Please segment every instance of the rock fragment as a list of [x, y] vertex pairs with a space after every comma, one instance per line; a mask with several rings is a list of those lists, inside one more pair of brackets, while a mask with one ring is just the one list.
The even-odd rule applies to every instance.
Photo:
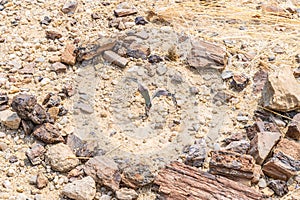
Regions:
[[46, 151], [46, 149], [40, 144], [36, 144], [32, 146], [30, 150], [29, 148], [25, 153], [27, 157], [33, 165], [37, 165], [41, 163], [44, 159], [44, 155]]
[[119, 189], [119, 185], [121, 180], [121, 176], [119, 171], [118, 166], [113, 160], [107, 157], [103, 156], [96, 156], [88, 161], [85, 165], [85, 166], [84, 170], [87, 175], [92, 177], [95, 181], [96, 182], [100, 184], [108, 187], [115, 191]]
[[63, 64], [59, 62], [56, 62], [52, 64], [50, 68], [51, 70], [58, 73], [65, 72], [66, 72], [67, 68], [66, 65]]
[[135, 190], [127, 188], [122, 188], [116, 191], [116, 197], [120, 200], [132, 200], [137, 198], [138, 196], [137, 192]]
[[242, 91], [247, 85], [249, 81], [249, 78], [247, 77], [243, 74], [234, 74], [232, 78], [231, 87], [235, 89], [237, 91]]
[[137, 13], [137, 10], [134, 8], [119, 8], [114, 10], [114, 14], [118, 17], [122, 17], [130, 15], [133, 15]]
[[291, 69], [287, 66], [283, 66], [269, 74], [267, 81], [262, 92], [262, 97], [261, 102], [263, 106], [277, 111], [281, 111], [285, 112], [297, 109], [300, 107], [300, 85], [294, 77]]
[[46, 38], [49, 39], [53, 40], [58, 39], [60, 39], [62, 36], [63, 35], [55, 31], [51, 31], [49, 30], [47, 31], [46, 32]]
[[246, 154], [249, 148], [250, 148], [250, 144], [249, 141], [245, 140], [241, 140], [237, 141], [233, 141], [225, 147], [225, 150], [231, 151], [242, 154]]
[[270, 187], [275, 193], [277, 195], [281, 197], [288, 193], [288, 188], [286, 182], [281, 180], [273, 180], [268, 183], [268, 187]]
[[286, 133], [286, 136], [296, 140], [299, 140], [300, 138], [300, 113], [299, 113], [293, 117], [293, 119], [288, 126], [288, 129]]
[[98, 145], [96, 141], [84, 141], [80, 138], [73, 134], [69, 135], [68, 136], [67, 141], [67, 145], [75, 152], [76, 156], [81, 157], [94, 157], [98, 152]]
[[78, 3], [75, 1], [68, 1], [63, 5], [62, 10], [62, 12], [66, 14], [74, 13], [77, 7]]
[[0, 122], [5, 126], [10, 129], [11, 129], [15, 130], [19, 128], [21, 120], [21, 119], [16, 112], [12, 112], [12, 111], [8, 109], [9, 110], [0, 111]]
[[73, 44], [67, 44], [61, 57], [61, 62], [71, 66], [75, 65], [76, 61], [76, 54], [74, 53], [75, 47]]
[[80, 180], [76, 180], [71, 183], [66, 184], [63, 189], [61, 193], [69, 198], [79, 200], [93, 200], [96, 194], [96, 186], [95, 182], [92, 177], [88, 176]]
[[204, 138], [197, 140], [193, 145], [187, 146], [184, 148], [183, 153], [187, 154], [186, 155], [185, 164], [197, 167], [202, 167], [204, 162], [205, 162], [207, 155], [207, 146]]
[[51, 144], [60, 142], [64, 142], [64, 138], [61, 135], [59, 131], [56, 127], [49, 123], [45, 123], [41, 125], [39, 125], [34, 129], [33, 134], [36, 138], [48, 144]]
[[142, 17], [136, 17], [135, 20], [135, 24], [138, 25], [146, 25], [148, 22]]
[[42, 173], [39, 173], [37, 176], [36, 181], [36, 185], [38, 189], [40, 189], [44, 188], [48, 185], [48, 181], [49, 182], [47, 177]]
[[67, 172], [71, 170], [77, 166], [78, 164], [79, 166], [79, 161], [75, 156], [71, 149], [66, 145], [62, 143], [58, 143], [60, 144], [55, 144], [50, 146], [46, 154], [46, 163], [50, 163], [49, 164], [53, 170], [61, 172]]
[[126, 67], [126, 66], [129, 61], [125, 58], [120, 56], [114, 52], [112, 51], [105, 51], [103, 55], [103, 58], [107, 61], [117, 65], [118, 66], [122, 68]]

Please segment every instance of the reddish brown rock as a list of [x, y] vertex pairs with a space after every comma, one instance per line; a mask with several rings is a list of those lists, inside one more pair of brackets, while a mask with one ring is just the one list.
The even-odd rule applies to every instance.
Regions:
[[119, 171], [118, 166], [113, 160], [107, 157], [103, 156], [96, 156], [88, 161], [85, 165], [85, 166], [84, 170], [87, 175], [92, 177], [95, 181], [96, 182], [100, 184], [108, 187], [115, 191], [119, 189], [119, 185], [121, 180], [121, 176]]
[[254, 177], [254, 173], [255, 161], [252, 156], [248, 155], [243, 155], [238, 153], [227, 151], [213, 151], [211, 157], [211, 159], [209, 165], [210, 171], [212, 174], [221, 175], [233, 180], [238, 181], [242, 183], [247, 185], [251, 185], [251, 181]]
[[25, 134], [28, 135], [33, 131], [34, 127], [34, 125], [32, 121], [29, 120], [25, 121], [27, 120], [22, 120], [21, 123], [23, 129]]
[[277, 143], [281, 136], [281, 133], [279, 132], [258, 132], [255, 137], [251, 140], [250, 146], [251, 146], [248, 152], [248, 154], [252, 155], [254, 159], [255, 159], [257, 164], [261, 165], [270, 153], [274, 145]]
[[47, 177], [42, 173], [41, 173], [37, 175], [36, 184], [37, 188], [40, 189], [44, 188], [48, 185], [48, 181], [49, 182]]
[[63, 53], [62, 54], [61, 58], [61, 62], [72, 66], [75, 65], [76, 61], [76, 54], [74, 53], [75, 47], [73, 44], [67, 44]]
[[267, 79], [268, 74], [267, 72], [263, 70], [261, 70], [257, 71], [254, 75], [253, 80], [254, 84], [253, 87], [253, 91], [255, 94], [260, 93], [263, 89]]
[[40, 144], [36, 144], [32, 146], [30, 150], [29, 148], [25, 153], [27, 157], [33, 165], [37, 165], [41, 163], [44, 159], [44, 155], [46, 151], [46, 149]]
[[242, 91], [247, 85], [249, 81], [249, 78], [247, 77], [243, 74], [234, 74], [232, 79], [231, 86], [233, 88], [238, 91]]
[[64, 142], [64, 138], [61, 135], [58, 129], [51, 124], [49, 123], [45, 123], [43, 124], [38, 126], [34, 129], [33, 134], [36, 138], [48, 144], [56, 143], [60, 142]]
[[255, 124], [246, 128], [247, 137], [251, 140], [255, 137], [258, 132], [279, 132], [279, 130], [275, 124], [274, 123], [259, 121], [258, 121], [254, 123]]
[[49, 39], [53, 40], [58, 39], [62, 37], [62, 34], [59, 33], [55, 31], [48, 31], [50, 30], [46, 31], [46, 38]]
[[282, 138], [278, 144], [277, 143], [275, 150], [274, 148], [274, 153], [276, 154], [280, 152], [281, 152], [286, 155], [290, 157], [295, 160], [300, 160], [300, 144], [298, 142], [284, 138], [283, 139]]
[[291, 138], [294, 139], [299, 140], [300, 138], [300, 113], [299, 113], [293, 117], [293, 121], [291, 121], [290, 125], [289, 123], [288, 129], [286, 133], [286, 136]]

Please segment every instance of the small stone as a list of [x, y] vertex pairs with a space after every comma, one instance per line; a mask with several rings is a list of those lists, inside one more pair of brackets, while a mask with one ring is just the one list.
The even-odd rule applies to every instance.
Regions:
[[0, 151], [5, 151], [8, 147], [8, 145], [4, 142], [0, 141]]
[[135, 20], [135, 24], [138, 25], [144, 25], [148, 23], [143, 17], [136, 17]]
[[62, 12], [65, 14], [67, 14], [74, 13], [77, 7], [77, 2], [75, 1], [69, 1], [65, 3], [62, 8]]
[[99, 200], [111, 200], [112, 198], [112, 196], [106, 195], [105, 194], [101, 196]]
[[116, 191], [116, 197], [120, 200], [129, 200], [136, 199], [138, 196], [137, 192], [135, 190], [126, 188], [122, 188]]
[[42, 79], [40, 83], [43, 87], [44, 86], [50, 83], [52, 81], [48, 78], [46, 77]]
[[116, 9], [114, 10], [114, 14], [118, 17], [122, 17], [135, 14], [137, 13], [137, 10], [134, 8], [119, 8], [121, 9]]
[[16, 174], [15, 170], [10, 168], [7, 173], [7, 176], [10, 177], [16, 176], [14, 175]]
[[101, 19], [101, 17], [100, 13], [92, 13], [91, 15], [92, 19], [96, 20], [97, 19]]
[[260, 188], [264, 188], [267, 187], [267, 183], [265, 179], [264, 178], [260, 178], [262, 179], [259, 179], [258, 185]]
[[245, 88], [249, 81], [249, 78], [247, 77], [243, 74], [234, 74], [232, 79], [231, 86], [232, 87], [236, 90], [238, 91], [242, 91]]
[[185, 164], [192, 166], [198, 167], [202, 167], [206, 159], [207, 155], [207, 146], [206, 142], [204, 138], [198, 139], [200, 140], [195, 141], [193, 145], [186, 146], [183, 150], [183, 153], [187, 154], [186, 155]]
[[293, 119], [288, 126], [288, 129], [286, 133], [286, 136], [296, 140], [299, 140], [300, 138], [300, 113], [299, 113], [293, 117]]
[[108, 62], [110, 62], [117, 65], [118, 66], [122, 68], [126, 67], [126, 66], [129, 61], [125, 58], [120, 56], [114, 52], [112, 51], [105, 51], [103, 55], [103, 58]]
[[66, 65], [63, 64], [59, 62], [56, 62], [52, 64], [50, 68], [51, 70], [57, 72], [57, 73], [66, 72], [67, 68]]
[[4, 188], [9, 189], [13, 188], [12, 187], [12, 185], [10, 181], [8, 180], [4, 180], [2, 184]]
[[61, 193], [69, 198], [79, 200], [93, 200], [96, 194], [96, 186], [95, 182], [92, 177], [88, 176], [80, 180], [76, 180], [71, 183], [66, 184], [63, 189]]
[[192, 95], [197, 95], [199, 93], [199, 89], [196, 87], [190, 87], [189, 90]]
[[8, 128], [10, 129], [14, 129], [14, 130], [19, 128], [21, 120], [21, 119], [16, 112], [12, 112], [11, 110], [3, 110], [5, 111], [0, 111], [0, 122]]
[[52, 118], [55, 122], [57, 120], [59, 112], [60, 109], [57, 107], [52, 107], [48, 109], [47, 111], [49, 114], [51, 119]]
[[45, 123], [43, 124], [38, 126], [34, 128], [33, 134], [36, 138], [48, 144], [56, 143], [60, 142], [64, 142], [64, 138], [61, 135], [58, 129], [51, 124], [49, 123]]
[[225, 147], [225, 150], [227, 150], [242, 154], [246, 154], [250, 146], [250, 145], [249, 141], [245, 140], [241, 140], [239, 141], [234, 141], [230, 143], [230, 144]]
[[41, 173], [37, 175], [36, 181], [36, 185], [38, 189], [40, 189], [44, 188], [48, 185], [48, 181], [49, 182], [47, 177], [42, 173]]
[[238, 115], [237, 117], [237, 121], [240, 122], [246, 122], [250, 119], [246, 116], [242, 115]]
[[30, 150], [29, 148], [25, 153], [27, 157], [33, 165], [37, 165], [41, 163], [44, 159], [44, 155], [46, 151], [46, 149], [40, 144], [36, 144], [32, 146]]
[[76, 56], [74, 52], [75, 48], [76, 47], [72, 44], [67, 44], [63, 53], [62, 54], [61, 58], [61, 62], [72, 66], [75, 65], [76, 61]]
[[98, 152], [98, 145], [96, 141], [85, 141], [73, 134], [67, 136], [67, 145], [75, 152], [76, 156], [81, 157], [94, 157]]
[[46, 38], [49, 39], [53, 40], [58, 39], [60, 39], [62, 36], [63, 35], [55, 31], [48, 31], [50, 30], [46, 31]]
[[260, 191], [267, 197], [272, 197], [274, 195], [274, 191], [268, 187], [265, 188]]
[[288, 193], [288, 188], [286, 182], [281, 180], [273, 180], [269, 182], [268, 187], [270, 187], [275, 193], [277, 195], [281, 197]]
[[76, 158], [72, 150], [66, 145], [62, 143], [58, 143], [60, 144], [51, 145], [48, 150], [46, 154], [46, 163], [50, 163], [49, 164], [53, 170], [61, 172], [67, 172], [71, 170], [76, 167], [80, 163], [78, 159], [79, 158]]
[[163, 64], [161, 65], [159, 65], [156, 70], [157, 74], [160, 76], [164, 75], [167, 71], [168, 70], [166, 66]]
[[221, 75], [222, 79], [225, 80], [230, 78], [234, 76], [232, 75], [234, 75], [232, 71], [223, 71]]
[[164, 60], [159, 56], [157, 55], [150, 55], [148, 59], [149, 62], [153, 64], [156, 63], [158, 63]]
[[42, 25], [46, 25], [47, 26], [51, 23], [52, 19], [51, 19], [47, 16], [45, 16], [43, 20], [41, 20], [40, 24]]

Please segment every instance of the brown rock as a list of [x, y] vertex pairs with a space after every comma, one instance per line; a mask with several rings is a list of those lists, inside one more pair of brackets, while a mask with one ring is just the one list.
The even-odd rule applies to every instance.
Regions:
[[263, 70], [260, 70], [256, 72], [253, 77], [254, 86], [253, 87], [253, 92], [256, 94], [262, 91], [267, 80], [268, 73], [267, 72]]
[[268, 187], [272, 189], [275, 193], [277, 195], [281, 197], [288, 193], [288, 188], [286, 182], [281, 180], [273, 180], [269, 182]]
[[286, 133], [286, 136], [291, 138], [294, 139], [299, 140], [300, 138], [300, 113], [298, 113], [298, 114], [294, 116], [292, 121], [291, 122], [288, 127], [288, 129]]
[[280, 140], [280, 141], [276, 146], [274, 150], [275, 155], [276, 154], [280, 152], [281, 152], [286, 155], [297, 161], [300, 160], [300, 145], [299, 143], [288, 139], [284, 138]]
[[249, 78], [247, 77], [243, 74], [234, 74], [232, 79], [231, 86], [232, 87], [236, 90], [238, 91], [242, 91], [247, 85], [249, 81]]
[[297, 109], [300, 107], [300, 85], [294, 77], [291, 69], [287, 66], [282, 66], [282, 67], [269, 74], [267, 81], [264, 88], [262, 92], [262, 97], [261, 102], [263, 106], [274, 110], [281, 111], [285, 112]]
[[51, 124], [49, 123], [45, 123], [43, 124], [38, 126], [34, 129], [33, 134], [36, 138], [48, 144], [56, 143], [60, 142], [64, 142], [64, 138], [61, 135], [58, 129]]
[[52, 64], [50, 68], [51, 70], [57, 72], [58, 73], [62, 72], [66, 72], [67, 68], [66, 65], [63, 64], [59, 62], [56, 62]]
[[48, 31], [50, 30], [46, 31], [46, 38], [49, 39], [53, 40], [58, 39], [62, 37], [62, 34], [59, 33], [55, 31]]
[[114, 52], [112, 51], [105, 51], [103, 55], [103, 58], [107, 61], [117, 65], [118, 66], [123, 68], [126, 67], [126, 66], [129, 61], [125, 58], [120, 56]]
[[21, 121], [21, 119], [16, 112], [12, 112], [12, 111], [8, 109], [9, 110], [0, 111], [0, 120], [1, 124], [2, 124], [8, 128], [11, 129], [18, 129], [20, 125]]
[[258, 183], [261, 176], [262, 174], [263, 176], [263, 173], [261, 167], [261, 166], [256, 164], [254, 168], [254, 175], [252, 180], [251, 181], [252, 184], [256, 184]]
[[121, 9], [116, 9], [114, 10], [114, 14], [118, 17], [122, 17], [135, 14], [137, 13], [137, 10], [133, 8], [127, 8], [129, 9], [125, 8], [119, 8]]
[[224, 150], [231, 151], [242, 154], [246, 154], [248, 150], [250, 147], [250, 142], [246, 140], [242, 140], [238, 141], [233, 141], [224, 148], [226, 149]]
[[84, 141], [80, 138], [73, 134], [69, 135], [68, 136], [67, 141], [67, 145], [75, 152], [76, 156], [81, 157], [94, 157], [98, 152], [98, 146], [97, 141]]
[[113, 160], [107, 157], [103, 156], [96, 156], [88, 161], [85, 165], [85, 166], [84, 170], [86, 174], [90, 176], [98, 183], [105, 186], [109, 187], [113, 190], [115, 191], [119, 189], [119, 185], [121, 180], [121, 176], [119, 171], [118, 166]]
[[135, 190], [127, 188], [122, 188], [116, 191], [116, 197], [120, 200], [132, 200], [137, 198], [138, 196], [137, 192]]
[[37, 188], [40, 189], [44, 188], [48, 185], [48, 181], [49, 182], [47, 177], [42, 173], [40, 173], [37, 175], [36, 184]]
[[33, 165], [37, 165], [41, 163], [44, 159], [44, 155], [46, 151], [46, 149], [40, 144], [36, 144], [32, 146], [30, 150], [29, 148], [25, 153], [27, 157]]
[[75, 65], [76, 61], [76, 56], [74, 52], [75, 48], [76, 47], [72, 44], [67, 44], [63, 53], [62, 54], [61, 58], [61, 62], [72, 66]]
[[256, 136], [257, 132], [279, 132], [279, 130], [275, 124], [273, 123], [258, 121], [254, 123], [254, 125], [246, 127], [247, 138], [248, 136], [249, 140], [251, 140]]
[[213, 151], [211, 157], [211, 159], [209, 165], [210, 171], [212, 174], [221, 175], [233, 180], [238, 181], [242, 183], [247, 185], [251, 185], [251, 180], [252, 180], [254, 176], [254, 172], [255, 162], [252, 156], [248, 155], [244, 155], [233, 152], [227, 151]]
[[32, 121], [28, 120], [29, 121], [23, 120], [21, 121], [22, 127], [23, 129], [25, 134], [28, 135], [32, 132], [34, 128], [34, 123], [33, 125]]
[[51, 118], [55, 121], [56, 121], [58, 117], [59, 109], [58, 107], [53, 107], [49, 108], [47, 112], [48, 112]]
[[122, 175], [122, 182], [126, 185], [134, 189], [142, 187], [151, 183], [154, 181], [154, 176], [149, 169], [149, 166], [148, 166], [141, 164], [136, 164], [138, 165], [133, 165], [124, 169]]
[[261, 165], [270, 153], [274, 145], [277, 143], [281, 136], [281, 133], [279, 132], [258, 132], [255, 137], [251, 140], [250, 146], [251, 146], [248, 152], [248, 154], [252, 155], [254, 159], [255, 159], [257, 164]]

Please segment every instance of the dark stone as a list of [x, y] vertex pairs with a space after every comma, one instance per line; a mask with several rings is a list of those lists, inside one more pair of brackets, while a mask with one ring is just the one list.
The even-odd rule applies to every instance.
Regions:
[[7, 94], [4, 93], [0, 93], [0, 105], [3, 105], [8, 103], [8, 98]]
[[183, 150], [183, 154], [184, 152], [186, 155], [185, 164], [192, 166], [198, 167], [202, 167], [205, 160], [207, 156], [207, 148], [206, 143], [204, 139], [200, 139], [196, 141], [195, 142], [193, 145], [186, 146]]
[[62, 36], [63, 35], [59, 33], [54, 31], [46, 31], [46, 38], [49, 39], [53, 40], [58, 39], [60, 39]]
[[150, 55], [148, 59], [149, 62], [153, 64], [154, 63], [158, 63], [164, 60], [159, 56], [157, 55]]
[[138, 59], [139, 58], [143, 59], [144, 61], [147, 57], [144, 53], [143, 51], [136, 49], [138, 50], [134, 50], [128, 49], [126, 53], [127, 55], [127, 56]]
[[69, 135], [68, 136], [67, 141], [67, 145], [72, 149], [76, 156], [81, 157], [93, 157], [97, 155], [98, 151], [98, 146], [97, 141], [84, 141], [75, 135], [73, 134]]
[[53, 126], [53, 125], [49, 123], [45, 123], [36, 127], [35, 128], [33, 134], [36, 138], [48, 144], [51, 144], [60, 142], [64, 142], [64, 138], [61, 135], [58, 129]]
[[17, 156], [13, 155], [9, 157], [9, 161], [10, 163], [14, 163], [18, 161], [18, 160]]
[[23, 129], [25, 134], [28, 135], [32, 132], [34, 128], [34, 123], [33, 125], [32, 121], [29, 120], [25, 121], [27, 120], [22, 120], [21, 123]]
[[239, 75], [236, 74], [234, 75], [233, 76], [231, 84], [231, 87], [238, 91], [242, 91], [247, 85], [249, 81], [249, 78], [244, 75], [245, 74], [241, 74]]
[[122, 175], [122, 182], [126, 185], [130, 187], [135, 189], [138, 188], [145, 186], [153, 182], [155, 177], [148, 168], [150, 167], [143, 164], [138, 164], [136, 165], [132, 165], [124, 169]]
[[39, 23], [42, 25], [46, 25], [47, 26], [51, 23], [52, 19], [51, 19], [47, 16], [43, 17], [45, 18]]
[[92, 19], [97, 20], [95, 19], [100, 19], [101, 17], [100, 13], [92, 13], [91, 15]]
[[135, 24], [138, 25], [144, 25], [148, 23], [143, 17], [136, 17], [135, 20]]
[[44, 155], [46, 151], [46, 149], [40, 144], [36, 144], [32, 146], [30, 150], [29, 148], [25, 153], [27, 157], [33, 165], [37, 165], [41, 163], [44, 159]]
[[288, 188], [286, 182], [281, 180], [273, 180], [269, 182], [268, 187], [272, 189], [275, 193], [277, 195], [281, 197], [288, 193]]

